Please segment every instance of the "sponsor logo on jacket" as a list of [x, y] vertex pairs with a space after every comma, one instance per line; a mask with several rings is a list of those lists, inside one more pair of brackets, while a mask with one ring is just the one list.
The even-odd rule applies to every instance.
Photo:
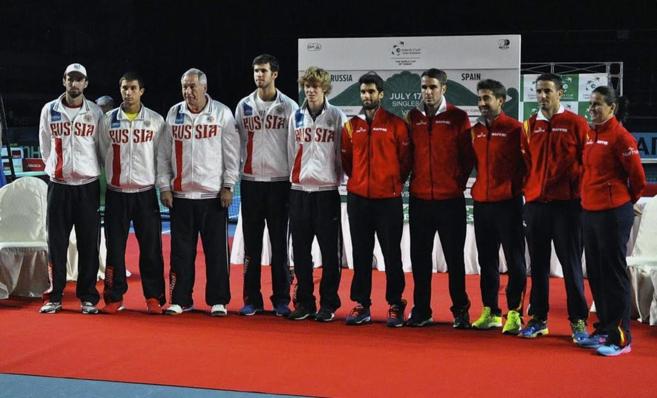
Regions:
[[624, 151], [622, 155], [625, 157], [629, 157], [635, 155], [639, 155], [639, 153], [638, 149], [632, 147], [628, 147], [626, 151]]

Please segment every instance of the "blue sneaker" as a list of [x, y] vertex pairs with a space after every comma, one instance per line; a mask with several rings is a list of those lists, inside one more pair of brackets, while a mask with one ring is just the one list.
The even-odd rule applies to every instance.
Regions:
[[607, 339], [607, 335], [595, 333], [583, 339], [581, 339], [575, 342], [579, 347], [586, 348], [596, 349], [605, 344]]
[[518, 335], [524, 338], [535, 338], [542, 335], [548, 335], [549, 331], [547, 327], [547, 322], [539, 320], [533, 317], [528, 323], [526, 327], [522, 329]]
[[608, 345], [602, 345], [596, 350], [599, 355], [606, 356], [618, 356], [624, 354], [631, 353], [631, 348], [630, 344], [625, 345], [627, 346], [622, 347], [612, 344]]
[[404, 324], [404, 311], [407, 305], [406, 300], [402, 299], [400, 304], [394, 304], [389, 307], [388, 316], [386, 324], [389, 327], [402, 327]]
[[589, 338], [589, 334], [587, 333], [585, 320], [579, 319], [569, 324], [571, 325], [572, 335], [571, 335], [573, 342], [577, 344], [580, 341]]
[[289, 308], [287, 304], [283, 304], [281, 303], [274, 306], [274, 312], [277, 317], [287, 317], [291, 314], [291, 310]]
[[264, 312], [262, 307], [257, 307], [253, 305], [249, 304], [245, 304], [239, 311], [239, 314], [245, 316], [252, 316], [256, 314]]
[[346, 319], [346, 325], [360, 325], [372, 322], [371, 321], [371, 316], [369, 307], [365, 307], [359, 304], [355, 307], [354, 307]]

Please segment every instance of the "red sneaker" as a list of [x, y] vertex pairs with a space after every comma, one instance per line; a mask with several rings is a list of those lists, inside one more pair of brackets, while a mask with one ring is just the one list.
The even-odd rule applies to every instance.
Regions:
[[154, 298], [150, 298], [146, 300], [147, 310], [148, 314], [162, 314], [163, 312], [162, 308], [158, 299]]
[[120, 311], [121, 311], [125, 308], [123, 305], [122, 301], [116, 301], [118, 302], [114, 302], [106, 303], [105, 306], [100, 310], [104, 313], [109, 314], [115, 314]]

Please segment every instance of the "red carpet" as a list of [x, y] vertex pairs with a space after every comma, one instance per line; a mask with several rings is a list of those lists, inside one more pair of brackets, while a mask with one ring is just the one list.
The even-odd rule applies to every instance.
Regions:
[[[0, 301], [0, 372], [50, 376], [305, 395], [366, 397], [373, 396], [502, 396], [567, 397], [572, 396], [657, 397], [652, 380], [657, 371], [657, 329], [633, 323], [634, 342], [632, 354], [617, 358], [602, 358], [571, 344], [566, 318], [563, 280], [551, 280], [551, 304], [550, 335], [533, 341], [503, 335], [498, 332], [457, 331], [452, 329], [446, 274], [434, 276], [434, 317], [439, 325], [421, 329], [390, 329], [383, 326], [387, 308], [384, 301], [384, 273], [375, 272], [373, 299], [374, 324], [361, 327], [347, 327], [342, 323], [351, 305], [348, 293], [352, 272], [344, 271], [341, 292], [343, 306], [338, 312], [338, 321], [330, 324], [319, 324], [313, 321], [294, 322], [266, 315], [247, 318], [235, 315], [241, 304], [241, 266], [233, 266], [231, 314], [227, 319], [210, 318], [203, 300], [204, 282], [202, 267], [197, 274], [195, 300], [198, 311], [176, 317], [146, 315], [138, 277], [130, 277], [130, 290], [125, 299], [127, 310], [115, 316], [84, 316], [80, 314], [72, 285], [67, 288], [63, 312], [56, 315], [38, 315], [39, 300], [19, 299]], [[481, 304], [477, 276], [467, 276], [468, 291], [473, 302], [472, 317], [478, 316]], [[131, 271], [137, 271], [137, 250], [131, 236], [128, 261]], [[263, 273], [263, 292], [266, 298], [272, 291], [267, 267]], [[412, 298], [412, 276], [407, 275], [406, 298]], [[169, 248], [167, 235], [164, 247]]]

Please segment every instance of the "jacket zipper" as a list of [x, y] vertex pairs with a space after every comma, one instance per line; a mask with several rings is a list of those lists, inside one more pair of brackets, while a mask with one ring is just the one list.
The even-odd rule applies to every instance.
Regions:
[[429, 147], [429, 164], [430, 184], [431, 198], [433, 201], [434, 197], [434, 193], [432, 167], [432, 133], [433, 121], [434, 117], [429, 117], [428, 129]]
[[548, 158], [550, 150], [551, 138], [551, 122], [552, 121], [548, 122], [548, 127], [546, 131], [547, 137], [547, 141], [545, 157], [543, 170], [544, 170], [541, 189], [540, 196], [543, 200], [546, 200], [545, 196], [544, 198], [546, 184], [548, 173]]
[[370, 198], [371, 196], [370, 190], [371, 180], [371, 158], [372, 154], [371, 145], [372, 123], [374, 121], [368, 121], [368, 154], [367, 158], [368, 160], [367, 170], [368, 168], [367, 190], [367, 197]]
[[[489, 147], [491, 136], [491, 131], [488, 125], [486, 124], [487, 133], [486, 146], [486, 169], [487, 177], [490, 176], [490, 164], [489, 159], [490, 155], [489, 151]], [[489, 193], [490, 179], [486, 177], [486, 200], [490, 200]], [[477, 170], [478, 174], [481, 171]]]

